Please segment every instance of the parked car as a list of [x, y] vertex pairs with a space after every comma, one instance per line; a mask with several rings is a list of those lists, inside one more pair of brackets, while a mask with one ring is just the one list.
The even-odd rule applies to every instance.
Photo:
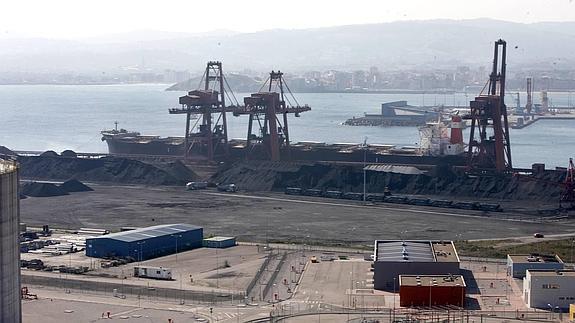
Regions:
[[226, 192], [236, 192], [238, 191], [238, 187], [234, 184], [221, 184], [217, 186], [217, 190], [219, 191]]

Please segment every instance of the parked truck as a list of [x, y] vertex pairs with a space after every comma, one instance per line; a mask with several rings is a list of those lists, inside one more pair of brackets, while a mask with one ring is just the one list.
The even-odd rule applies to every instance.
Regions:
[[208, 183], [206, 182], [190, 182], [186, 184], [186, 189], [189, 190], [196, 190], [205, 189], [208, 187]]
[[134, 277], [149, 278], [163, 280], [172, 280], [172, 274], [171, 269], [167, 268], [159, 267], [135, 266], [134, 269]]

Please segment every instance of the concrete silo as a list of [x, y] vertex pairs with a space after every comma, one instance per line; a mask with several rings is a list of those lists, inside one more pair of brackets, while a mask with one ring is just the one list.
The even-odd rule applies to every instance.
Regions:
[[18, 166], [16, 162], [0, 159], [0, 322], [21, 322], [20, 278], [20, 260], [19, 237], [19, 221]]

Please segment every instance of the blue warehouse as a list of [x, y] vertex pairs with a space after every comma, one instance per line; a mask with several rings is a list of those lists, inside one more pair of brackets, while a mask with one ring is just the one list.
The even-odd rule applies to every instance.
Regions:
[[203, 235], [203, 228], [198, 226], [183, 224], [168, 224], [148, 227], [91, 238], [86, 239], [86, 255], [90, 257], [102, 258], [115, 257], [126, 258], [130, 257], [138, 261], [159, 257], [186, 250], [202, 247]]

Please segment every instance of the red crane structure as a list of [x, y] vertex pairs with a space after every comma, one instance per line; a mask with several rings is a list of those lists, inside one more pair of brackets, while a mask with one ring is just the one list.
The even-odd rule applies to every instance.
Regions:
[[488, 84], [488, 94], [481, 93], [475, 100], [470, 102], [471, 114], [465, 118], [471, 120], [470, 136], [468, 148], [468, 166], [473, 169], [483, 169], [494, 170], [501, 172], [512, 169], [511, 150], [506, 106], [504, 101], [505, 91], [506, 63], [506, 42], [500, 39], [495, 42], [493, 65]]
[[[199, 89], [190, 91], [186, 95], [179, 98], [180, 108], [169, 109], [170, 114], [186, 114], [186, 126], [184, 144], [184, 158], [206, 158], [213, 161], [217, 155], [228, 155], [228, 133], [227, 128], [226, 113], [234, 110], [234, 106], [226, 107], [225, 99], [227, 94], [225, 90], [230, 88], [225, 79], [222, 68], [222, 63], [218, 61], [210, 61], [207, 64], [204, 74], [200, 83]], [[192, 126], [192, 120], [196, 120], [194, 124]]]
[[[261, 158], [278, 161], [282, 158], [281, 150], [285, 151], [285, 156], [289, 159], [290, 154], [289, 151], [290, 144], [288, 122], [288, 114], [293, 114], [298, 118], [300, 113], [311, 110], [308, 105], [300, 105], [295, 98], [289, 89], [283, 78], [283, 73], [279, 71], [272, 71], [269, 77], [263, 85], [258, 93], [254, 93], [249, 96], [244, 98], [244, 105], [234, 110], [234, 116], [245, 115], [249, 115], [248, 124], [248, 130], [246, 146], [246, 158], [250, 158], [251, 155], [255, 155]], [[254, 120], [259, 128], [259, 133], [254, 133]], [[261, 91], [267, 87], [267, 91]], [[278, 118], [281, 114], [283, 118]]]

